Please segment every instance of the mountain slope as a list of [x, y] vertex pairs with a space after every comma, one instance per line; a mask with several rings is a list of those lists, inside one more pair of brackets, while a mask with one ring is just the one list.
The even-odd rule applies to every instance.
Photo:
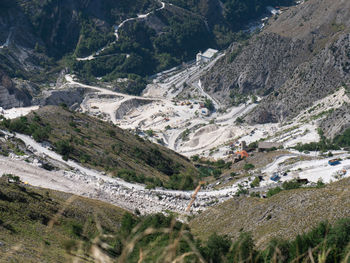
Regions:
[[329, 185], [324, 188], [318, 189], [305, 189], [287, 190], [266, 199], [248, 197], [240, 198], [235, 198], [217, 206], [209, 209], [196, 217], [191, 221], [190, 225], [194, 234], [203, 238], [207, 238], [211, 233], [226, 234], [232, 237], [237, 237], [240, 231], [251, 232], [256, 240], [256, 244], [260, 247], [266, 246], [269, 240], [273, 238], [279, 238], [288, 239], [293, 238], [297, 235], [307, 231], [318, 224], [318, 222], [326, 220], [333, 222], [340, 218], [344, 218], [349, 216], [349, 193], [348, 189], [350, 182], [349, 178], [337, 182]]
[[[1, 101], [0, 106], [9, 107], [17, 105], [27, 105], [37, 95], [38, 87], [45, 89], [49, 86], [53, 86], [63, 69], [74, 71], [84, 82], [97, 82], [101, 78], [118, 86], [118, 78], [128, 78], [132, 85], [136, 85], [138, 89], [132, 89], [132, 93], [139, 94], [146, 85], [146, 77], [193, 59], [198, 51], [211, 47], [218, 48], [226, 48], [234, 39], [243, 39], [248, 36], [237, 32], [245, 27], [248, 22], [264, 14], [266, 5], [291, 4], [293, 0], [259, 0], [255, 9], [255, 1], [238, 1], [200, 0], [191, 1], [171, 0], [163, 2], [159, 0], [117, 1], [91, 1], [75, 0], [53, 1], [41, 0], [33, 1], [19, 0], [17, 1], [5, 1], [0, 8], [1, 17], [0, 24], [0, 69], [7, 77], [11, 78], [17, 88], [24, 87], [28, 92], [25, 97], [20, 96], [7, 105]], [[0, 89], [9, 89], [5, 85], [0, 85]]]
[[[251, 122], [257, 123], [278, 122], [295, 116], [303, 109], [310, 106], [312, 102], [324, 97], [342, 85], [350, 80], [349, 69], [350, 61], [348, 28], [350, 23], [349, 8], [349, 1], [310, 0], [296, 7], [291, 8], [272, 20], [264, 31], [252, 39], [246, 44], [233, 44], [228, 53], [203, 79], [206, 88], [213, 96], [229, 105], [232, 99], [239, 94], [257, 94], [263, 96], [267, 96], [257, 108], [246, 119]], [[231, 99], [226, 95], [231, 93]]]
[[[116, 234], [120, 229], [123, 215], [128, 213], [123, 209], [98, 201], [71, 195], [60, 192], [43, 189], [34, 189], [31, 187], [20, 185], [7, 183], [7, 177], [0, 177], [0, 207], [1, 211], [0, 216], [0, 248], [1, 262], [71, 262], [74, 258], [74, 254], [81, 254], [86, 256], [81, 258], [82, 262], [91, 262], [96, 255], [92, 251], [101, 251], [101, 253], [113, 253], [113, 247], [109, 251], [100, 247], [101, 237], [102, 233]], [[113, 246], [112, 239], [107, 242]]]
[[145, 183], [151, 187], [160, 186], [176, 189], [193, 189], [197, 184], [199, 176], [198, 172], [188, 159], [164, 147], [152, 143], [110, 124], [88, 116], [88, 115], [71, 112], [60, 107], [50, 106], [41, 108], [26, 118], [3, 122], [4, 126], [13, 131], [30, 134], [38, 141], [47, 141], [51, 144], [55, 151], [62, 155], [64, 159], [71, 159], [81, 163], [88, 167], [109, 173], [110, 175], [120, 177], [128, 181]]

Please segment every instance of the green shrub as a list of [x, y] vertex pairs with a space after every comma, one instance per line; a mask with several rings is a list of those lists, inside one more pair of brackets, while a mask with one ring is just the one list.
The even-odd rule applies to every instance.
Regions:
[[211, 100], [207, 98], [206, 98], [204, 102], [204, 106], [210, 111], [214, 111], [215, 109], [215, 107], [212, 101], [213, 100]]
[[231, 246], [231, 242], [229, 238], [226, 236], [220, 236], [215, 233], [209, 237], [207, 242], [205, 248], [202, 248], [201, 252], [207, 263], [208, 262], [216, 262], [221, 263], [219, 262], [224, 262], [224, 258], [227, 253], [229, 252]]
[[145, 131], [145, 132], [149, 137], [153, 137], [154, 135], [154, 131], [150, 129], [150, 130]]
[[316, 188], [321, 188], [325, 187], [325, 184], [321, 178], [317, 181], [316, 186]]
[[236, 124], [238, 125], [244, 123], [244, 121], [241, 117], [237, 117], [235, 121]]
[[269, 189], [267, 193], [267, 197], [270, 197], [279, 193], [282, 191], [283, 191], [283, 189], [279, 187], [274, 187], [276, 188]]
[[192, 157], [191, 155], [191, 160], [195, 162], [198, 162], [199, 160], [199, 155], [193, 155]]
[[296, 189], [300, 188], [302, 184], [300, 183], [296, 180], [290, 180], [292, 181], [287, 181], [283, 182], [282, 187], [284, 188], [282, 189], [289, 190]]
[[247, 171], [255, 168], [255, 166], [254, 165], [249, 163], [245, 163], [243, 167], [243, 169]]
[[238, 190], [235, 195], [238, 196], [242, 195], [246, 195], [250, 193], [249, 192], [248, 189], [244, 188], [242, 185], [238, 184]]
[[255, 250], [255, 247], [252, 235], [251, 233], [243, 232], [239, 234], [239, 236], [237, 241], [233, 243], [231, 250], [228, 256], [228, 262], [255, 262], [253, 259], [257, 254]]
[[261, 197], [259, 192], [252, 192], [250, 195], [250, 197], [255, 197], [260, 198]]
[[251, 184], [251, 186], [252, 188], [257, 187], [260, 185], [260, 181], [259, 177], [255, 177], [255, 178]]
[[51, 127], [50, 126], [43, 123], [41, 121], [40, 117], [36, 115], [34, 115], [34, 119], [30, 120], [29, 121], [27, 117], [21, 117], [17, 119], [11, 120], [4, 120], [2, 121], [2, 125], [9, 129], [12, 132], [16, 132], [26, 134], [32, 136], [34, 140], [40, 142], [48, 139], [51, 131]]
[[115, 130], [111, 129], [108, 129], [107, 132], [110, 137], [115, 137], [116, 135], [116, 134]]
[[74, 148], [73, 147], [69, 142], [70, 141], [64, 140], [60, 140], [55, 143], [55, 148], [56, 152], [63, 156], [64, 158], [64, 160], [68, 160], [70, 154], [73, 153]]

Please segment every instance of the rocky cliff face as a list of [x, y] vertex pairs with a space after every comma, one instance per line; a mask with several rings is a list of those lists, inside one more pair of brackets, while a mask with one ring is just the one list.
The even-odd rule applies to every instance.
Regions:
[[0, 107], [6, 109], [14, 107], [20, 107], [27, 106], [31, 105], [31, 101], [32, 97], [29, 90], [32, 90], [24, 83], [20, 84], [18, 83], [17, 85], [11, 80], [9, 76], [4, 73], [5, 72], [0, 71]]
[[300, 111], [310, 106], [314, 102], [332, 93], [343, 84], [350, 81], [350, 58], [345, 54], [350, 53], [350, 34], [344, 34], [337, 40], [331, 44], [329, 44], [318, 54], [309, 61], [305, 61], [296, 68], [290, 78], [278, 89], [276, 93], [269, 95], [253, 113], [248, 119], [254, 122], [262, 122], [261, 115], [264, 112], [270, 112], [277, 121], [283, 121], [288, 118], [296, 116]]
[[251, 40], [250, 44], [246, 46], [242, 44], [235, 44], [231, 49], [229, 54], [216, 64], [208, 75], [204, 76], [204, 85], [216, 98], [228, 104], [230, 103], [230, 98], [227, 96], [231, 91], [239, 93], [248, 93], [255, 92], [262, 95], [270, 92], [276, 88], [281, 87], [286, 80], [290, 77], [293, 71], [302, 61], [301, 54], [308, 56], [303, 48], [303, 42], [299, 40], [292, 40], [274, 33], [267, 33], [258, 36]]
[[320, 126], [324, 132], [324, 134], [327, 138], [331, 138], [332, 139], [337, 135], [343, 133], [346, 129], [350, 128], [350, 107], [349, 105], [345, 105], [340, 108], [336, 110], [328, 116], [323, 120], [321, 121]]
[[0, 8], [0, 107], [7, 108], [27, 106], [31, 105], [33, 96], [38, 94], [39, 90], [37, 85], [30, 81], [32, 77], [37, 76], [44, 71], [43, 65], [49, 61], [48, 57], [42, 53], [35, 51], [35, 45], [43, 45], [43, 42], [35, 34], [25, 14], [18, 8], [17, 3], [8, 1], [9, 2]]
[[69, 107], [73, 106], [75, 104], [80, 105], [84, 99], [86, 94], [90, 92], [91, 92], [91, 90], [83, 88], [75, 87], [64, 88], [66, 89], [44, 91], [42, 95], [34, 100], [34, 103], [42, 106], [49, 105], [55, 105], [57, 106], [61, 104], [65, 104]]
[[348, 27], [350, 23], [350, 1], [336, 1], [324, 0], [320, 1], [310, 0], [283, 13], [276, 21], [272, 21], [264, 31], [252, 39], [247, 45], [235, 44], [231, 48], [228, 53], [209, 73], [202, 77], [205, 87], [209, 93], [227, 105], [231, 104], [227, 94], [257, 94], [265, 97], [261, 103], [245, 120], [254, 123], [279, 122], [295, 116], [302, 110], [309, 106], [316, 100], [324, 97], [344, 83], [350, 80], [350, 56]]

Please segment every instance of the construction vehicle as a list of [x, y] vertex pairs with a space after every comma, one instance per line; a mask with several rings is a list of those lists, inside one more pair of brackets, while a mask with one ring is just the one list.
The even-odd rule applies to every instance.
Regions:
[[249, 156], [249, 154], [244, 150], [240, 151], [239, 151], [235, 153], [234, 163], [238, 162], [244, 159], [244, 158], [248, 158]]
[[195, 201], [197, 195], [200, 190], [202, 185], [206, 183], [207, 182], [201, 181], [200, 180], [199, 184], [195, 190], [191, 198], [191, 200], [188, 206], [187, 207], [186, 212], [189, 212], [191, 208], [191, 207]]
[[334, 166], [340, 164], [340, 160], [338, 159], [332, 159], [334, 160], [329, 160], [328, 163], [329, 165]]
[[273, 182], [278, 182], [280, 179], [281, 178], [277, 172], [275, 172], [271, 178], [270, 176], [270, 180], [275, 181]]

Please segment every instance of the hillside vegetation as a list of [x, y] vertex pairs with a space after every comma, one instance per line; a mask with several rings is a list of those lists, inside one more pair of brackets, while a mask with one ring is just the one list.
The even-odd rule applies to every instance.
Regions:
[[297, 234], [307, 231], [316, 226], [318, 222], [325, 220], [333, 222], [338, 219], [348, 217], [350, 204], [348, 188], [350, 184], [350, 179], [347, 178], [335, 183], [328, 185], [324, 188], [302, 188], [291, 190], [282, 191], [266, 199], [250, 197], [245, 197], [235, 198], [225, 202], [202, 213], [193, 219], [190, 224], [195, 235], [202, 238], [206, 238], [215, 232], [219, 234], [227, 234], [228, 236], [236, 238], [240, 231], [251, 232], [258, 247], [266, 247], [270, 239], [282, 237], [287, 238], [295, 238]]
[[[32, 97], [34, 84], [52, 83], [61, 69], [68, 68], [80, 76], [83, 81], [96, 82], [98, 77], [102, 77], [104, 81], [114, 82], [118, 87], [117, 79], [126, 77], [137, 81], [138, 89], [133, 89], [132, 93], [139, 94], [145, 86], [146, 77], [161, 71], [194, 59], [197, 52], [202, 51], [210, 47], [221, 49], [228, 47], [233, 41], [245, 40], [248, 36], [241, 32], [249, 21], [256, 19], [264, 13], [267, 5], [286, 5], [294, 2], [290, 0], [259, 0], [255, 1], [227, 0], [222, 3], [217, 0], [203, 0], [189, 1], [171, 0], [165, 1], [165, 8], [161, 9], [161, 2], [157, 0], [117, 1], [108, 0], [103, 2], [96, 0], [89, 1], [77, 0], [50, 1], [44, 0], [29, 1], [19, 0], [15, 1], [6, 1], [0, 8], [4, 18], [0, 23], [0, 43], [5, 43], [10, 36], [9, 46], [0, 49], [0, 70], [13, 79], [18, 78], [22, 81], [30, 81], [27, 90]], [[114, 34], [115, 28], [128, 18], [136, 18], [141, 14], [150, 14], [147, 17], [126, 22], [118, 31], [118, 42]], [[91, 55], [96, 55], [93, 60], [77, 60]]]
[[210, 263], [241, 262], [346, 262], [349, 255], [348, 245], [350, 240], [350, 219], [339, 219], [334, 225], [324, 222], [320, 223], [309, 232], [298, 235], [294, 240], [278, 239], [271, 239], [266, 249], [262, 250], [257, 248], [251, 234], [246, 232], [237, 233], [238, 237], [233, 241], [227, 236], [213, 234], [205, 241], [194, 238], [188, 225], [176, 221], [174, 217], [161, 214], [146, 216], [134, 216], [121, 209], [105, 203], [58, 192], [34, 188], [16, 183], [7, 183], [8, 178], [12, 175], [5, 175], [0, 178], [0, 262], [76, 262], [145, 262], [206, 262]]
[[161, 186], [173, 189], [192, 189], [196, 186], [199, 176], [198, 172], [188, 159], [166, 148], [152, 143], [110, 124], [83, 114], [73, 112], [61, 107], [48, 106], [41, 108], [37, 111], [25, 117], [14, 120], [2, 120], [2, 126], [12, 131], [32, 135], [35, 140], [40, 141], [48, 141], [56, 152], [62, 155], [64, 159], [71, 159], [81, 163], [86, 166], [91, 168], [96, 169], [132, 182], [145, 183], [150, 187]]
[[95, 238], [103, 234], [116, 234], [119, 230], [123, 215], [127, 213], [126, 211], [117, 207], [101, 202], [54, 191], [42, 189], [34, 189], [30, 187], [7, 183], [7, 177], [3, 176], [0, 181], [0, 262], [68, 262], [72, 261], [73, 251], [79, 249], [83, 262], [91, 262], [92, 257], [89, 257], [91, 246], [98, 246], [99, 241]]

